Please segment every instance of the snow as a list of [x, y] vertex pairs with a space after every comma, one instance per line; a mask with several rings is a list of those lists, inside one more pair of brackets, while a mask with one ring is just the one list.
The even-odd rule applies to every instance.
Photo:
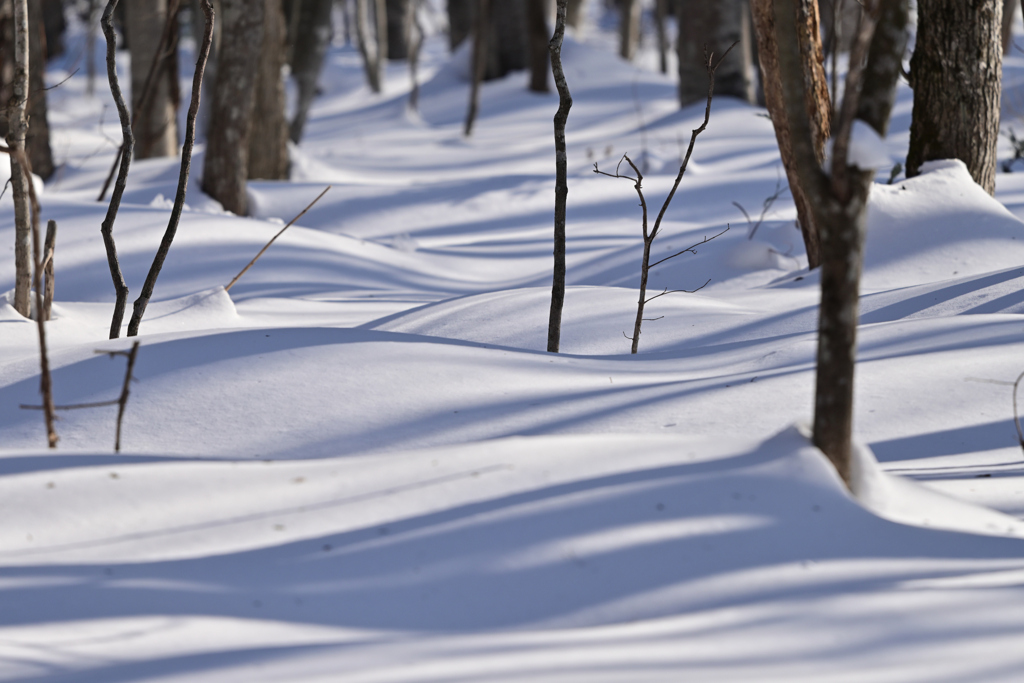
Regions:
[[[974, 184], [960, 161], [933, 162], [917, 178], [889, 181], [889, 165], [881, 164], [870, 196], [857, 371], [853, 494], [807, 437], [813, 397], [818, 275], [808, 270], [788, 193], [770, 207], [753, 238], [736, 201], [755, 219], [782, 173], [771, 124], [757, 108], [719, 97], [653, 250], [660, 259], [731, 227], [724, 235], [652, 270], [650, 291], [705, 288], [649, 302], [638, 355], [629, 355], [641, 250], [640, 213], [632, 183], [596, 175], [627, 154], [644, 169], [644, 194], [654, 214], [674, 180], [681, 145], [703, 118], [703, 105], [678, 110], [673, 81], [652, 71], [649, 50], [632, 66], [615, 57], [611, 27], [593, 2], [589, 23], [562, 50], [574, 103], [569, 119], [568, 280], [560, 355], [545, 353], [550, 286], [555, 95], [528, 93], [522, 72], [484, 86], [474, 137], [460, 135], [467, 94], [464, 54], [448, 55], [443, 35], [426, 41], [419, 114], [407, 113], [408, 74], [401, 63], [390, 64], [383, 96], [368, 92], [356, 50], [334, 46], [302, 144], [292, 148], [292, 181], [249, 183], [252, 217], [232, 216], [199, 190], [203, 148], [198, 146], [181, 225], [143, 322], [119, 454], [113, 452], [116, 407], [60, 412], [58, 450], [47, 450], [40, 413], [18, 407], [39, 402], [36, 327], [0, 300], [0, 681], [1016, 681], [1024, 663], [1024, 462], [1013, 425], [1011, 390], [1024, 356], [1024, 175], [999, 173], [995, 199]], [[58, 172], [40, 191], [44, 218], [58, 221], [54, 315], [47, 329], [58, 405], [111, 400], [121, 391], [128, 339], [107, 340], [114, 295], [99, 229], [107, 205], [95, 201], [120, 135], [107, 92], [88, 97], [82, 72], [48, 93]], [[127, 283], [136, 297], [166, 224], [178, 172], [176, 160], [134, 161], [114, 233]], [[853, 151], [905, 155], [912, 95], [903, 85], [887, 141], [854, 139]], [[13, 288], [13, 222], [9, 194], [0, 203], [0, 292]], [[229, 291], [223, 288], [263, 245], [328, 184], [335, 186]], [[1020, 96], [1024, 57], [1017, 49], [1005, 61], [1006, 103]], [[65, 61], [51, 63], [50, 85], [74, 71], [78, 26]]]

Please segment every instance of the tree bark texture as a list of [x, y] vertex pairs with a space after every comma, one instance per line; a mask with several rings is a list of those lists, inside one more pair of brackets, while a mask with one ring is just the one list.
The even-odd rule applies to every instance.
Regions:
[[932, 160], [955, 158], [964, 162], [975, 181], [989, 193], [994, 194], [1000, 114], [1002, 52], [1001, 35], [1002, 0], [918, 0], [918, 29], [915, 49], [911, 59], [910, 82], [914, 92], [910, 140], [906, 166], [907, 178], [918, 175], [922, 163]]
[[281, 69], [284, 65], [286, 38], [286, 24], [281, 0], [262, 0], [264, 4], [264, 17], [262, 47], [259, 54], [251, 127], [249, 138], [248, 179], [288, 179], [289, 169], [288, 141], [289, 133], [285, 110], [285, 92]]
[[298, 95], [295, 116], [290, 125], [290, 139], [297, 144], [301, 139], [309, 110], [316, 93], [317, 83], [332, 37], [331, 16], [332, 0], [307, 0], [303, 4], [303, 11], [299, 26], [299, 37], [294, 47], [292, 63], [292, 73], [297, 85]]
[[46, 180], [52, 176], [54, 169], [49, 133], [45, 77], [47, 42], [44, 20], [43, 5], [38, 2], [29, 2], [29, 100], [27, 106], [27, 115], [30, 123], [26, 137], [26, 152], [34, 173]]
[[408, 58], [408, 44], [406, 28], [406, 17], [411, 0], [386, 0], [388, 59], [393, 60], [403, 60]]
[[526, 28], [529, 40], [530, 83], [529, 90], [536, 92], [549, 92], [548, 74], [551, 69], [551, 61], [549, 49], [550, 32], [546, 21], [546, 0], [525, 0], [525, 10]]
[[[26, 108], [29, 86], [29, 22], [27, 0], [13, 0], [13, 68], [11, 92], [8, 108], [8, 130], [6, 136], [7, 145], [13, 151], [24, 151], [27, 131]], [[30, 310], [30, 296], [32, 277], [30, 200], [28, 186], [30, 178], [18, 162], [17, 155], [12, 153], [8, 156], [11, 167], [11, 184], [15, 218], [15, 290], [13, 306], [21, 315], [28, 317]]]
[[225, 209], [239, 215], [246, 215], [248, 210], [246, 192], [249, 140], [255, 93], [256, 72], [252, 65], [257, 63], [262, 42], [264, 3], [241, 0], [221, 0], [222, 28], [216, 87], [213, 92], [210, 126], [204, 163], [202, 187], [204, 191], [222, 204]]
[[707, 93], [707, 76], [704, 57], [705, 46], [713, 56], [723, 55], [735, 43], [739, 43], [718, 67], [715, 78], [715, 96], [733, 96], [752, 103], [756, 99], [751, 71], [752, 61], [752, 44], [748, 0], [676, 0], [676, 16], [681, 17], [677, 42], [680, 106], [685, 106], [705, 100]]
[[872, 59], [866, 64], [857, 113], [857, 118], [871, 125], [881, 137], [885, 137], [896, 95], [894, 85], [901, 74], [902, 60], [908, 42], [908, 24], [909, 0], [888, 0], [882, 3], [879, 20], [872, 39], [870, 55], [899, 55], [899, 59]]
[[565, 136], [565, 129], [572, 101], [561, 61], [561, 50], [566, 22], [567, 0], [557, 0], [555, 28], [549, 43], [550, 58], [555, 83], [559, 96], [559, 106], [554, 117], [554, 132], [556, 171], [553, 254], [554, 259], [552, 293], [549, 316], [547, 351], [558, 353], [560, 345], [561, 320], [564, 301], [566, 266], [565, 256], [566, 244], [567, 163], [567, 150]]
[[639, 0], [618, 0], [620, 13], [619, 30], [619, 55], [624, 59], [632, 61], [639, 46], [641, 21], [641, 4]]
[[[167, 54], [157, 54], [167, 19], [168, 0], [134, 0], [126, 3], [126, 26], [131, 52], [131, 71], [133, 126], [136, 139], [135, 156], [139, 159], [143, 158], [176, 156], [178, 152], [177, 117], [178, 94], [177, 77], [177, 33], [172, 34]], [[147, 103], [142, 101], [148, 75], [155, 59], [161, 59], [153, 75], [154, 81]]]
[[[772, 0], [751, 0], [761, 75], [767, 109], [771, 116], [791, 193], [797, 210], [798, 219], [808, 259], [809, 268], [814, 269], [820, 264], [820, 234], [810, 202], [800, 181], [793, 149], [780, 76], [773, 4]], [[823, 160], [825, 144], [831, 133], [831, 109], [818, 29], [818, 19], [815, 0], [797, 0], [796, 30], [801, 57], [802, 80], [806, 113], [811, 126], [811, 136], [815, 157], [819, 163]]]
[[464, 130], [464, 135], [468, 137], [472, 132], [479, 106], [479, 92], [486, 68], [488, 49], [488, 30], [491, 0], [476, 0], [478, 6], [474, 18], [472, 54], [471, 55], [470, 94]]

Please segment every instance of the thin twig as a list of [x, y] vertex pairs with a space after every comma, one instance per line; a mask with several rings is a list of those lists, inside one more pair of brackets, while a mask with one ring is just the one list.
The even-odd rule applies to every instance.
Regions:
[[708, 278], [704, 284], [693, 290], [677, 289], [679, 290], [669, 290], [666, 288], [663, 292], [649, 298], [644, 303], [648, 303], [653, 300], [670, 293], [695, 293], [703, 289], [711, 282], [711, 278]]
[[685, 253], [689, 253], [696, 254], [695, 248], [713, 240], [729, 231], [731, 226], [727, 224], [727, 227], [722, 231], [710, 237], [706, 237], [701, 241], [690, 246], [676, 253], [662, 259], [650, 265], [649, 268], [652, 268], [662, 263]]
[[295, 223], [319, 201], [333, 186], [329, 185], [297, 215], [275, 234], [247, 265], [225, 286], [225, 291], [229, 291], [232, 286], [246, 273], [267, 250], [281, 234]]
[[[120, 451], [122, 424], [125, 409], [130, 392], [130, 384], [133, 378], [132, 375], [140, 342], [136, 340], [133, 345], [131, 350], [128, 355], [127, 365], [125, 377], [122, 388], [122, 392], [117, 402], [119, 407], [117, 419], [115, 445], [115, 453]], [[212, 16], [212, 6], [209, 14], [208, 17]]]

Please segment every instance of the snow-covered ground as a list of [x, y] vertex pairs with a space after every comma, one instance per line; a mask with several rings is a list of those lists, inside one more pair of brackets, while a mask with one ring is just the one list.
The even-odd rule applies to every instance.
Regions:
[[[468, 91], [461, 54], [451, 59], [440, 35], [425, 45], [420, 113], [407, 112], [408, 75], [402, 63], [390, 67], [384, 96], [368, 93], [355, 49], [333, 48], [290, 182], [251, 182], [252, 218], [229, 215], [199, 190], [203, 150], [198, 146], [182, 224], [146, 315], [120, 454], [113, 453], [115, 408], [62, 412], [58, 450], [47, 450], [41, 415], [18, 406], [39, 401], [35, 325], [0, 304], [0, 679], [52, 681], [1019, 681], [1024, 664], [1024, 461], [1012, 422], [1012, 388], [1024, 358], [1024, 174], [1000, 173], [995, 200], [974, 185], [959, 162], [935, 162], [923, 176], [886, 185], [887, 167], [872, 190], [857, 377], [857, 498], [850, 495], [804, 433], [812, 412], [818, 274], [808, 272], [770, 123], [757, 108], [719, 97], [654, 249], [666, 256], [732, 226], [725, 235], [653, 270], [651, 290], [705, 288], [652, 301], [637, 356], [628, 355], [642, 241], [633, 184], [593, 174], [594, 162], [609, 171], [625, 152], [644, 166], [647, 203], [659, 208], [703, 105], [678, 110], [673, 79], [617, 59], [602, 26], [593, 24], [562, 51], [574, 102], [569, 121], [568, 283], [560, 355], [545, 353], [553, 204], [553, 96], [528, 93], [524, 73], [485, 85], [474, 137], [460, 134]], [[106, 206], [95, 201], [120, 135], [104, 82], [90, 99], [81, 71], [49, 93], [54, 154], [62, 167], [42, 191], [43, 218], [57, 220], [56, 301], [48, 329], [57, 404], [109, 400], [120, 392], [125, 360], [95, 352], [127, 349], [132, 341], [106, 339], [114, 297], [99, 229]], [[178, 170], [176, 160], [135, 161], [114, 231], [127, 283], [136, 297], [168, 218]], [[1004, 126], [1024, 130], [1024, 54], [1017, 50], [1005, 60]], [[230, 290], [223, 287], [277, 230], [330, 183], [334, 188]], [[13, 222], [9, 194], [0, 200], [0, 292], [13, 287]], [[887, 145], [894, 163], [905, 154], [912, 100], [903, 84]], [[80, 33], [48, 76], [56, 84], [76, 68]], [[781, 179], [783, 191], [754, 236], [736, 201], [755, 219]]]

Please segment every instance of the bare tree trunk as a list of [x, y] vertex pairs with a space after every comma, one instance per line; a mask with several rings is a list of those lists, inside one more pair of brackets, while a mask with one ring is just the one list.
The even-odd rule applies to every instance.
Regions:
[[388, 54], [388, 60], [403, 60], [408, 58], [408, 46], [406, 28], [406, 17], [411, 0], [386, 0], [386, 14]]
[[475, 0], [448, 0], [447, 6], [449, 29], [449, 41], [450, 49], [454, 51], [472, 32]]
[[1017, 0], [1003, 0], [1003, 10], [1001, 26], [1002, 43], [1003, 55], [1008, 54], [1012, 45], [1012, 32], [1016, 11], [1018, 4]]
[[556, 154], [556, 170], [554, 232], [554, 260], [552, 293], [549, 314], [547, 352], [559, 352], [562, 311], [564, 303], [566, 264], [565, 259], [566, 243], [567, 161], [567, 152], [565, 136], [565, 127], [572, 102], [561, 61], [561, 50], [566, 22], [567, 0], [557, 0], [554, 33], [549, 43], [550, 57], [555, 84], [559, 95], [559, 106], [554, 118], [554, 135]]
[[551, 69], [551, 60], [548, 46], [550, 35], [546, 18], [545, 0], [526, 0], [526, 22], [529, 39], [530, 79], [529, 90], [537, 92], [549, 92], [548, 73]]
[[378, 93], [382, 92], [383, 78], [383, 70], [387, 57], [386, 26], [386, 11], [383, 0], [372, 0], [374, 7], [373, 25], [375, 34], [375, 38], [371, 41], [368, 24], [370, 20], [368, 4], [371, 0], [356, 0], [356, 29], [359, 47], [363, 60], [369, 86], [373, 92]]
[[290, 125], [290, 139], [297, 144], [301, 139], [310, 106], [316, 93], [317, 83], [332, 36], [331, 19], [332, 0], [309, 0], [309, 11], [303, 13], [299, 31], [300, 37], [295, 46], [292, 64], [292, 72], [298, 87], [298, 98], [295, 116]]
[[28, 130], [26, 140], [26, 152], [34, 172], [45, 180], [52, 176], [54, 169], [49, 133], [45, 77], [47, 42], [42, 5], [37, 2], [29, 2], [29, 101], [27, 107], [27, 116], [31, 124]]
[[619, 0], [620, 12], [619, 35], [619, 42], [620, 46], [619, 53], [622, 58], [632, 61], [639, 46], [640, 34], [641, 5], [639, 0]]
[[[177, 33], [173, 32], [166, 54], [158, 54], [168, 17], [168, 0], [136, 0], [126, 3], [127, 32], [132, 55], [131, 68], [133, 127], [136, 137], [135, 158], [176, 156], [178, 151], [177, 118], [178, 93], [177, 80]], [[142, 101], [151, 68], [155, 68], [151, 93], [146, 103]], [[174, 10], [179, 2], [172, 0]], [[154, 67], [155, 59], [160, 62]]]
[[669, 45], [665, 24], [669, 0], [655, 0], [655, 24], [656, 28], [659, 52], [659, 69], [661, 73], [667, 74], [667, 57]]
[[924, 161], [955, 158], [963, 161], [976, 182], [990, 194], [994, 194], [1000, 111], [1002, 58], [1001, 37], [1002, 0], [981, 0], [975, 3], [964, 3], [960, 0], [919, 0], [916, 46], [911, 61], [910, 82], [914, 92], [910, 140], [906, 166], [907, 177], [917, 176]]
[[[6, 137], [8, 147], [15, 152], [24, 151], [27, 131], [26, 108], [29, 86], [29, 22], [27, 0], [13, 0], [14, 54], [12, 90], [8, 108], [8, 131]], [[28, 184], [31, 180], [19, 164], [15, 154], [10, 154], [12, 198], [14, 203], [15, 223], [15, 290], [13, 306], [21, 315], [28, 317], [30, 312], [30, 294], [32, 278], [30, 204]]]
[[473, 30], [473, 48], [471, 66], [471, 83], [469, 103], [464, 129], [464, 133], [467, 137], [471, 135], [479, 107], [479, 90], [487, 64], [488, 44], [487, 38], [491, 0], [477, 0], [478, 4]]
[[411, 84], [409, 99], [409, 107], [413, 112], [418, 110], [419, 89], [418, 72], [419, 59], [424, 39], [424, 30], [419, 17], [419, 8], [420, 0], [411, 0], [407, 17], [407, 27], [409, 47], [409, 64]]
[[98, 0], [89, 0], [85, 48], [87, 76], [87, 93], [91, 98], [95, 93], [95, 78], [96, 74], [95, 53], [95, 38], [99, 15], [97, 10], [98, 6]]
[[[810, 268], [814, 270], [820, 263], [820, 230], [809, 200], [801, 184], [790, 136], [790, 130], [780, 77], [774, 10], [772, 0], [753, 0], [752, 4], [760, 67], [767, 108], [771, 116], [783, 163], [796, 209]], [[821, 51], [815, 0], [796, 0], [799, 22], [796, 28], [800, 52], [808, 56], [799, 63], [802, 69], [802, 90], [805, 94], [805, 110], [811, 129], [814, 154], [819, 163], [823, 160], [825, 143], [831, 134], [831, 110], [825, 73], [820, 59]]]
[[256, 75], [253, 66], [257, 61], [262, 43], [264, 3], [241, 0], [222, 0], [222, 20], [221, 47], [218, 61], [217, 84], [213, 92], [212, 110], [203, 172], [202, 189], [222, 204], [224, 208], [238, 215], [246, 215], [248, 210], [246, 191], [249, 140], [255, 94]]
[[[45, 58], [49, 59], [64, 53], [63, 36], [67, 26], [64, 14], [64, 0], [35, 0], [29, 4], [39, 5], [45, 33]], [[33, 167], [33, 172], [40, 176], [39, 170]]]
[[680, 27], [677, 41], [680, 105], [684, 106], [703, 101], [706, 96], [706, 71], [704, 67], [704, 48], [714, 55], [722, 55], [734, 44], [738, 43], [737, 48], [732, 51], [718, 69], [715, 80], [715, 96], [733, 96], [752, 103], [755, 98], [751, 67], [753, 61], [747, 0], [677, 0], [676, 9]]
[[[793, 152], [800, 180], [822, 231], [821, 287], [813, 443], [826, 454], [848, 486], [852, 483], [850, 462], [853, 412], [853, 389], [859, 290], [868, 197], [873, 171], [847, 165], [851, 129], [856, 111], [887, 112], [886, 106], [862, 101], [862, 95], [892, 97], [887, 93], [895, 87], [901, 53], [895, 51], [901, 41], [889, 38], [873, 40], [875, 23], [881, 17], [904, 17], [898, 23], [905, 26], [908, 0], [865, 0], [867, 9], [852, 50], [850, 70], [835, 133], [833, 160], [828, 173], [822, 170], [815, 148], [815, 130], [807, 106], [805, 54], [798, 33], [804, 21], [799, 10], [799, 0], [774, 0], [774, 12], [778, 67]], [[879, 83], [867, 91], [860, 88], [866, 74], [888, 79], [888, 88]]]
[[262, 47], [259, 54], [251, 129], [249, 138], [248, 179], [287, 179], [289, 174], [288, 129], [285, 112], [285, 94], [282, 76], [286, 35], [286, 25], [281, 0], [261, 0], [265, 2]]
[[51, 320], [52, 304], [55, 293], [55, 286], [54, 275], [55, 243], [57, 228], [57, 223], [53, 220], [49, 220], [47, 226], [45, 237], [43, 253], [43, 274], [45, 281], [45, 286], [43, 294], [43, 302], [42, 317], [45, 322]]
[[583, 11], [588, 0], [568, 0], [566, 15], [566, 25], [578, 30], [580, 26], [583, 16]]

